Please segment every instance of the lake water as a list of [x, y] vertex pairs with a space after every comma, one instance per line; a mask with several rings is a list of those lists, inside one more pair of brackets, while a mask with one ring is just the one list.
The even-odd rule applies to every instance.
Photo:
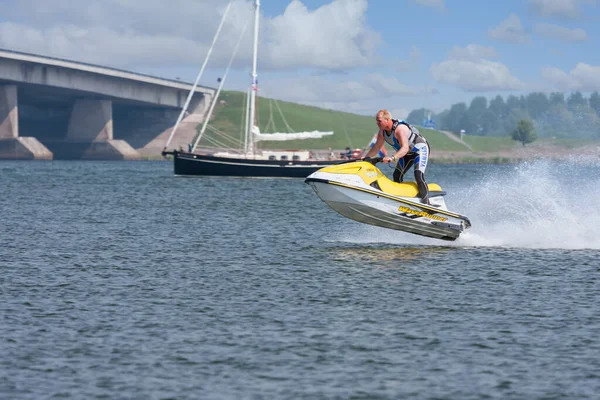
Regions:
[[429, 166], [428, 181], [439, 183], [448, 193], [446, 201], [450, 209], [469, 216], [474, 226], [455, 242], [443, 242], [365, 225], [343, 218], [327, 207], [302, 180], [193, 177], [174, 177], [170, 162], [0, 162], [0, 399], [221, 399], [258, 398], [495, 399], [597, 399], [600, 392], [600, 167], [574, 163], [558, 165], [546, 162], [498, 166]]

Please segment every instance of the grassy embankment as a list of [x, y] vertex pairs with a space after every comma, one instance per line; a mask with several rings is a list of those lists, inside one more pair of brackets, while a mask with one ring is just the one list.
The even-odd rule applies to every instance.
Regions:
[[[280, 132], [288, 132], [286, 122], [295, 132], [316, 130], [323, 131], [334, 131], [333, 135], [315, 139], [280, 142], [261, 142], [260, 147], [266, 149], [293, 149], [326, 150], [330, 148], [339, 151], [347, 147], [358, 148], [365, 148], [377, 129], [374, 116], [367, 116], [329, 110], [282, 101], [275, 102], [261, 97], [257, 101], [258, 125], [263, 133]], [[537, 154], [563, 152], [572, 147], [572, 141], [566, 140], [540, 139], [526, 147], [525, 152], [521, 144], [507, 137], [488, 137], [465, 135], [461, 144], [441, 132], [423, 128], [419, 129], [431, 144], [432, 150], [431, 158], [433, 162], [448, 163], [504, 163], [530, 157], [532, 151]], [[209, 125], [242, 140], [242, 118], [245, 107], [245, 95], [240, 92], [227, 91], [221, 93], [219, 104], [215, 108], [214, 116]], [[209, 144], [202, 139], [200, 146]]]

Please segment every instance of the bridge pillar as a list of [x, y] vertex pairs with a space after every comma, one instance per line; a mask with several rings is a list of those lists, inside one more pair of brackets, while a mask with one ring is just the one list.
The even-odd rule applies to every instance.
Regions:
[[0, 87], [0, 138], [5, 139], [18, 137], [18, 118], [17, 95], [17, 85], [5, 85]]
[[52, 159], [52, 153], [34, 137], [19, 137], [18, 120], [18, 106], [17, 85], [0, 85], [0, 159]]
[[113, 133], [112, 100], [77, 99], [73, 106], [65, 139], [55, 151], [55, 158], [66, 159], [88, 159], [115, 160], [124, 159], [131, 160], [140, 159], [140, 154], [124, 140], [114, 140]]
[[[208, 117], [207, 113], [214, 96], [206, 93], [202, 95], [196, 94], [192, 99], [188, 108], [188, 113], [179, 124], [178, 129], [170, 144], [170, 149], [182, 149], [187, 151], [188, 144], [192, 143], [198, 132], [198, 128], [204, 121]], [[160, 154], [164, 147], [173, 129], [180, 110], [178, 110], [177, 115], [173, 119], [168, 128], [163, 130], [161, 134], [157, 136], [143, 147], [137, 149], [140, 154], [150, 156]], [[158, 126], [156, 123], [152, 126]]]
[[78, 99], [74, 104], [70, 118], [66, 140], [70, 141], [87, 142], [104, 141], [113, 139], [112, 101], [108, 100], [98, 100]]

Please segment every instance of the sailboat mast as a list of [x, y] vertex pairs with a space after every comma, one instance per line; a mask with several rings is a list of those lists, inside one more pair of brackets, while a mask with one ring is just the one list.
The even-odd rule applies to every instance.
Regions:
[[241, 129], [241, 132], [244, 137], [244, 151], [245, 155], [249, 151], [248, 144], [248, 136], [247, 131], [248, 133], [249, 119], [249, 100], [251, 96], [250, 90], [252, 89], [250, 87], [247, 91], [244, 104], [245, 112], [245, 121], [244, 119], [245, 124], [243, 129]]
[[[191, 100], [193, 96], [207, 64], [225, 21], [227, 15], [231, 7], [232, 1], [229, 2], [222, 17], [217, 30], [213, 38], [212, 42], [202, 66], [190, 91], [183, 107], [163, 149], [163, 151], [166, 151], [171, 141], [189, 106]], [[205, 118], [209, 118], [208, 114]]]
[[256, 98], [256, 94], [258, 89], [257, 74], [257, 62], [258, 44], [259, 22], [259, 16], [260, 2], [259, 0], [255, 0], [255, 13], [254, 30], [253, 53], [253, 62], [251, 78], [252, 78], [252, 83], [250, 99], [249, 120], [247, 134], [248, 141], [250, 152], [254, 152], [253, 130], [255, 122]]

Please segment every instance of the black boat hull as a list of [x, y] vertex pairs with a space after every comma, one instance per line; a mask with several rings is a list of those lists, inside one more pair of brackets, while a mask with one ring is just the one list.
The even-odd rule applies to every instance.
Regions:
[[214, 156], [205, 154], [197, 154], [185, 152], [175, 151], [162, 154], [172, 154], [174, 159], [174, 174], [179, 175], [220, 176], [261, 177], [272, 177], [305, 178], [317, 170], [326, 166], [339, 163], [342, 160], [310, 160], [306, 161], [294, 160], [261, 160]]

